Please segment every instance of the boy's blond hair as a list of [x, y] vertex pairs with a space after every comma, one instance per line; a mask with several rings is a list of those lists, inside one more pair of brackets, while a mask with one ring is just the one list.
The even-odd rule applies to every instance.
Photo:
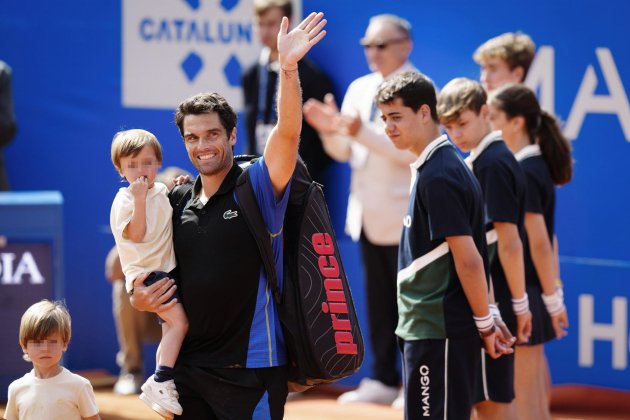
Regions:
[[525, 77], [530, 67], [535, 55], [535, 44], [527, 34], [519, 32], [509, 32], [490, 39], [477, 48], [473, 55], [474, 61], [481, 65], [488, 59], [496, 57], [503, 59], [508, 65], [511, 71], [519, 66], [523, 68]]
[[455, 120], [459, 117], [461, 113], [467, 110], [471, 110], [478, 115], [483, 105], [485, 105], [487, 100], [487, 95], [484, 89], [478, 82], [465, 78], [455, 78], [448, 83], [440, 92], [437, 104], [437, 111], [439, 119], [442, 124]]
[[23, 315], [21, 319], [19, 335], [19, 342], [21, 347], [26, 348], [29, 340], [42, 340], [55, 333], [59, 333], [65, 346], [69, 343], [71, 336], [71, 319], [68, 311], [63, 302], [59, 301], [52, 302], [48, 300], [43, 300], [29, 307]]
[[253, 2], [254, 12], [256, 16], [260, 16], [269, 10], [276, 7], [281, 8], [283, 12], [283, 15], [290, 19], [292, 18], [293, 6], [291, 0], [254, 0]]
[[161, 146], [154, 134], [142, 129], [132, 129], [117, 132], [113, 139], [111, 147], [111, 158], [112, 162], [118, 171], [121, 172], [120, 160], [124, 157], [131, 156], [135, 157], [142, 149], [143, 147], [148, 145], [153, 148], [157, 159], [159, 163], [162, 163], [162, 151]]

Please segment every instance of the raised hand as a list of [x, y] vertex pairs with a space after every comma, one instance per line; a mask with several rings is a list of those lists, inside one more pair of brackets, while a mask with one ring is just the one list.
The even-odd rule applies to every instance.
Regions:
[[356, 110], [353, 114], [341, 115], [340, 120], [340, 129], [341, 133], [348, 136], [355, 137], [358, 133], [362, 125], [362, 121], [360, 116]]
[[338, 130], [339, 110], [332, 94], [328, 93], [325, 97], [323, 102], [313, 98], [306, 101], [303, 107], [304, 118], [314, 129], [321, 133], [328, 134], [334, 133]]
[[316, 44], [326, 35], [326, 31], [321, 29], [326, 25], [327, 21], [323, 18], [324, 14], [320, 12], [318, 13], [313, 12], [307, 17], [296, 27], [291, 32], [287, 32], [289, 23], [287, 16], [283, 18], [277, 40], [279, 56], [279, 62], [282, 70], [287, 71], [292, 71], [297, 69], [297, 64], [311, 48]]

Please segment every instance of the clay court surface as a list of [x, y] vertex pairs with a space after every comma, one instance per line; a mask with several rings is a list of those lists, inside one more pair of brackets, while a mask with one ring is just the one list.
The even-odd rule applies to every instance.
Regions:
[[[386, 406], [370, 404], [341, 405], [336, 403], [336, 398], [344, 389], [339, 387], [329, 386], [309, 391], [289, 401], [285, 408], [285, 420], [403, 420], [403, 412]], [[592, 388], [563, 386], [554, 388], [552, 403], [554, 420], [605, 420], [630, 419], [630, 393]], [[137, 396], [120, 396], [113, 394], [111, 385], [95, 386], [95, 393], [102, 420], [157, 420], [161, 418], [139, 400]], [[0, 412], [4, 415], [4, 405], [0, 405]], [[101, 384], [109, 381], [100, 380]]]
[[[336, 403], [334, 394], [329, 392], [323, 393], [316, 393], [310, 392], [300, 398], [289, 401], [286, 406], [285, 413], [285, 420], [403, 420], [403, 415], [402, 411], [379, 405], [369, 404], [340, 405]], [[159, 416], [155, 414], [136, 397], [122, 397], [114, 395], [109, 389], [97, 389], [97, 399], [101, 412], [101, 419], [106, 420], [125, 420], [129, 419], [148, 420], [160, 420]], [[625, 415], [621, 412], [604, 412], [577, 410], [570, 411], [565, 409], [560, 412], [555, 410], [553, 416], [554, 420], [597, 420], [630, 419], [630, 410], [625, 411]], [[626, 396], [626, 400], [630, 399]]]

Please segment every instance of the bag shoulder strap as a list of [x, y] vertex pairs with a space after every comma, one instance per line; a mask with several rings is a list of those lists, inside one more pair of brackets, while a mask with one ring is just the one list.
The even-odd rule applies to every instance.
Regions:
[[186, 203], [192, 196], [193, 182], [188, 182], [183, 184], [175, 186], [169, 194], [169, 199], [171, 206], [174, 210], [173, 217], [181, 216]]
[[250, 165], [247, 165], [237, 180], [235, 190], [237, 199], [243, 216], [256, 241], [267, 276], [267, 281], [277, 304], [282, 304], [282, 295], [279, 289], [277, 279], [277, 275], [275, 267], [275, 260], [272, 247], [271, 236], [263, 219], [249, 176], [248, 170]]

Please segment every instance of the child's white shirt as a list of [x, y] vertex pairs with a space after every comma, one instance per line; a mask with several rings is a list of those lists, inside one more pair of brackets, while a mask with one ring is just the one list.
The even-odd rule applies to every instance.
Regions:
[[61, 372], [54, 377], [43, 379], [37, 378], [33, 370], [10, 384], [8, 391], [8, 401], [4, 417], [8, 420], [39, 419], [58, 420], [81, 420], [81, 418], [94, 416], [99, 412], [92, 387], [88, 380], [63, 368]]
[[131, 219], [134, 207], [134, 199], [128, 188], [120, 188], [113, 202], [110, 214], [110, 226], [115, 239], [128, 292], [133, 288], [133, 282], [137, 276], [144, 272], [159, 271], [168, 272], [175, 268], [176, 264], [172, 240], [172, 210], [168, 197], [168, 189], [164, 184], [156, 182], [152, 188], [148, 190], [146, 201], [146, 231], [142, 242], [136, 242], [123, 238], [123, 232]]

